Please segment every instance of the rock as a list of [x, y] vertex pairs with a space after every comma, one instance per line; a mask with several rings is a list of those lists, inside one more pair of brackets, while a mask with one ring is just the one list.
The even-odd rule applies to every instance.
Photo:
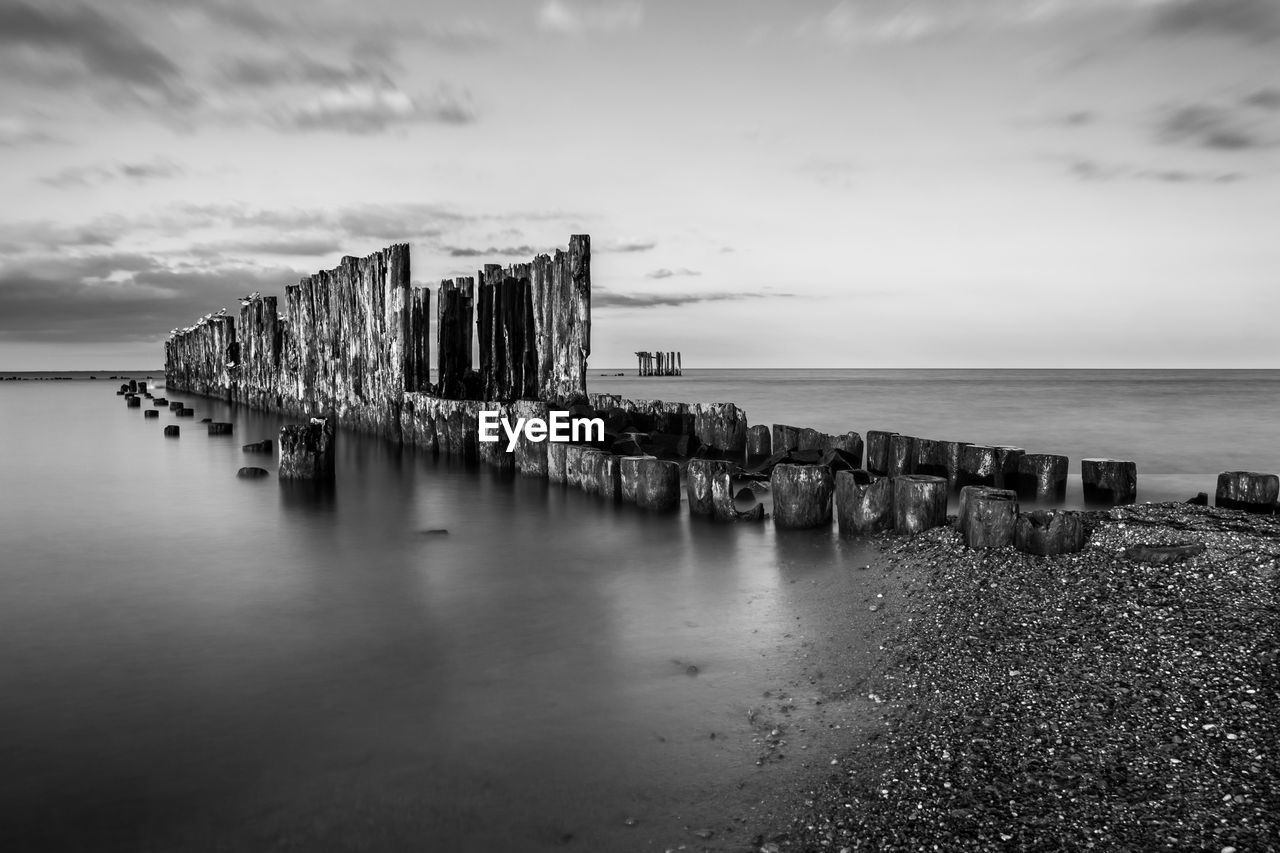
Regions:
[[269, 471], [259, 467], [241, 467], [237, 472], [237, 477], [242, 478], [260, 478], [269, 476]]
[[818, 527], [830, 524], [832, 516], [832, 499], [834, 491], [834, 476], [832, 470], [824, 465], [805, 465], [783, 464], [773, 468], [770, 481], [770, 490], [773, 496], [773, 514], [775, 526], [782, 528], [800, 529]]
[[837, 471], [835, 475], [835, 511], [840, 534], [845, 535], [875, 533], [891, 529], [893, 525], [893, 481], [889, 478], [875, 475], [865, 470]]
[[251, 453], [263, 453], [270, 454], [274, 452], [274, 443], [272, 439], [265, 439], [258, 442], [247, 444], [242, 446], [242, 452]]
[[1140, 544], [1129, 546], [1125, 551], [1125, 556], [1133, 561], [1165, 565], [1203, 554], [1207, 547], [1201, 542], [1174, 545]]

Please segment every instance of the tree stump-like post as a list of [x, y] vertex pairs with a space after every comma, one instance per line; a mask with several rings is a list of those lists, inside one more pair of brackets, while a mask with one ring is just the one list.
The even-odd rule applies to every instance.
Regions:
[[958, 501], [957, 529], [962, 531], [970, 502], [980, 496], [987, 494], [1006, 494], [1015, 500], [1017, 496], [1015, 491], [986, 486], [965, 486], [960, 491]]
[[888, 474], [890, 453], [890, 438], [898, 433], [876, 430], [871, 430], [866, 433], [866, 469], [869, 473], [882, 476]]
[[207, 435], [232, 435], [233, 427], [232, 423], [226, 422], [211, 422], [207, 424]]
[[893, 482], [891, 478], [875, 475], [863, 469], [848, 471], [838, 471], [835, 475], [835, 512], [840, 535], [851, 535], [873, 533], [893, 529]]
[[946, 523], [946, 513], [948, 488], [946, 478], [928, 475], [904, 474], [893, 477], [894, 527], [900, 533], [915, 534]]
[[153, 398], [153, 406], [157, 408], [163, 408], [168, 406], [168, 400], [164, 398]]
[[1015, 531], [1015, 546], [1019, 551], [1044, 556], [1051, 556], [1077, 552], [1083, 549], [1086, 537], [1082, 516], [1077, 512], [1065, 510], [1038, 510], [1018, 515]]
[[971, 446], [969, 442], [955, 441], [942, 441], [940, 447], [940, 453], [945, 475], [948, 479], [949, 489], [956, 490], [959, 486], [961, 459], [964, 448]]
[[142, 398], [135, 396], [126, 395], [126, 406], [129, 408], [141, 408]]
[[620, 463], [622, 500], [650, 510], [667, 511], [678, 508], [680, 501], [680, 472], [678, 463], [645, 456], [622, 457]]
[[1026, 500], [1043, 501], [1060, 501], [1065, 498], [1069, 461], [1067, 456], [1052, 454], [1023, 454], [1019, 460], [1018, 465], [1017, 491], [1019, 498]]
[[925, 475], [946, 477], [946, 470], [942, 452], [942, 442], [933, 439], [923, 438], [916, 438], [914, 444], [914, 456], [910, 472]]
[[[1007, 527], [1008, 541], [1002, 544], [1011, 544], [1018, 510], [1016, 493], [1011, 490], [999, 489], [987, 486], [974, 485], [964, 487], [960, 490], [957, 521], [957, 529], [964, 534], [969, 525], [969, 518], [980, 499], [991, 497], [997, 501], [1011, 504], [1012, 509], [1007, 511], [995, 506], [987, 513], [992, 517], [983, 522], [977, 530], [983, 529], [982, 525], [996, 524], [1007, 515]], [[1000, 530], [992, 530], [983, 535], [985, 541], [993, 541], [1003, 534]], [[1001, 547], [997, 544], [981, 547]]]
[[972, 485], [995, 487], [998, 474], [995, 447], [969, 444], [961, 448], [958, 484], [963, 492], [964, 487]]
[[1000, 548], [1014, 544], [1019, 509], [1015, 493], [1010, 490], [997, 490], [978, 486], [984, 491], [970, 496], [960, 528], [966, 546], [972, 549]]
[[179, 411], [184, 408], [184, 403], [179, 401], [172, 401], [168, 403], [169, 409], [174, 412]]
[[763, 505], [759, 504], [746, 511], [739, 511], [735, 505], [731, 485], [732, 473], [736, 466], [729, 460], [693, 459], [689, 461], [686, 477], [686, 490], [691, 514], [709, 515], [718, 520], [727, 521], [757, 521], [762, 519], [764, 514]]
[[762, 424], [758, 424], [749, 427], [747, 431], [746, 448], [746, 459], [747, 465], [753, 465], [769, 457], [772, 453], [771, 432], [769, 427]]
[[546, 442], [547, 464], [547, 478], [549, 482], [558, 483], [565, 483], [567, 476], [567, 465], [568, 449], [571, 445], [561, 442]]
[[334, 419], [330, 417], [311, 418], [307, 424], [288, 424], [281, 428], [279, 436], [280, 460], [277, 477], [282, 480], [289, 479], [324, 481], [334, 481], [336, 470], [336, 457], [335, 452], [336, 436]]
[[1280, 479], [1274, 474], [1242, 471], [1220, 472], [1217, 481], [1215, 505], [1219, 507], [1237, 509], [1255, 513], [1269, 514], [1274, 511], [1280, 492]]
[[790, 529], [806, 529], [830, 524], [832, 515], [832, 500], [834, 489], [834, 478], [830, 468], [823, 465], [806, 465], [780, 464], [773, 469], [770, 481], [770, 489], [773, 500], [773, 514], [775, 526]]
[[886, 472], [888, 476], [899, 476], [911, 474], [915, 471], [913, 467], [916, 456], [915, 437], [897, 434], [889, 437], [889, 448]]
[[153, 408], [154, 409], [148, 409], [143, 411], [144, 418], [159, 418], [159, 411]]
[[1081, 471], [1084, 499], [1087, 504], [1102, 505], [1123, 505], [1136, 503], [1137, 479], [1136, 463], [1132, 461], [1088, 458], [1081, 460]]
[[163, 433], [165, 437], [179, 437], [180, 433], [180, 429], [178, 425], [166, 425], [164, 428]]
[[593, 449], [582, 445], [565, 444], [566, 459], [565, 464], [565, 481], [568, 485], [582, 488], [583, 477], [582, 464], [586, 452]]
[[797, 450], [799, 447], [800, 429], [792, 426], [780, 424], [772, 424], [772, 431], [771, 454]]
[[194, 408], [183, 407], [177, 411], [176, 416], [181, 417], [194, 417]]
[[1000, 488], [1017, 489], [1018, 475], [1020, 460], [1025, 454], [1025, 450], [1019, 447], [1009, 446], [996, 446], [996, 480], [993, 485]]
[[146, 381], [139, 381], [137, 384], [137, 393], [146, 394], [148, 386]]

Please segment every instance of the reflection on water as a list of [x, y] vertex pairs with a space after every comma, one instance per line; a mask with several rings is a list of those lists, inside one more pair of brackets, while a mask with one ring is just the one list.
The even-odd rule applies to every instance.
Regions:
[[0, 431], [8, 439], [0, 464], [0, 537], [5, 546], [0, 603], [0, 768], [3, 848], [108, 850], [404, 848], [431, 839], [431, 849], [548, 849], [572, 840], [587, 849], [646, 849], [622, 820], [678, 814], [753, 761], [748, 746], [709, 739], [709, 732], [740, 732], [765, 679], [765, 652], [776, 649], [795, 619], [780, 592], [780, 565], [801, 559], [835, 565], [831, 543], [808, 555], [788, 555], [767, 526], [733, 527], [609, 506], [585, 494], [343, 434], [339, 446], [337, 491], [234, 476], [247, 463], [275, 470], [275, 459], [241, 453], [240, 445], [276, 434], [278, 418], [194, 398], [198, 415], [235, 423], [233, 437], [211, 437], [187, 423], [177, 442], [160, 437], [172, 414], [146, 422], [98, 382], [1, 388]]
[[[336, 491], [235, 477], [241, 465], [275, 468], [275, 459], [242, 453], [239, 445], [276, 435], [280, 418], [192, 397], [198, 416], [234, 422], [233, 436], [209, 437], [188, 418], [178, 441], [161, 438], [172, 412], [147, 421], [112, 393], [111, 383], [4, 383], [0, 394], [0, 850], [439, 849], [662, 849], [669, 840], [621, 828], [627, 816], [652, 826], [716, 792], [755, 758], [742, 743], [708, 734], [742, 732], [746, 713], [770, 675], [768, 653], [787, 643], [799, 620], [797, 591], [867, 559], [861, 547], [826, 532], [775, 533], [771, 525], [719, 525], [681, 513], [658, 517], [526, 478], [502, 476], [350, 435], [340, 436]], [[1268, 425], [1277, 421], [1274, 374], [1243, 383], [1193, 375], [1180, 393], [1165, 380], [1090, 387], [1065, 377], [954, 383], [945, 377], [792, 377], [780, 385], [730, 373], [704, 380], [694, 370], [679, 380], [615, 381], [631, 396], [738, 400], [753, 418], [835, 429], [886, 427], [944, 438], [1018, 442], [1031, 449], [1081, 454], [1137, 458], [1141, 499], [1211, 490], [1213, 473], [1231, 467], [1280, 470]], [[994, 426], [980, 419], [973, 400], [1008, 417]]]

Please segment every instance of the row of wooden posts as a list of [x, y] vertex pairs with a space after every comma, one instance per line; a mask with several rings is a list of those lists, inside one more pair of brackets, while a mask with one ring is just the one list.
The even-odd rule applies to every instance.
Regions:
[[682, 360], [680, 351], [661, 351], [655, 352], [639, 351], [635, 353], [638, 359], [638, 376], [682, 376]]

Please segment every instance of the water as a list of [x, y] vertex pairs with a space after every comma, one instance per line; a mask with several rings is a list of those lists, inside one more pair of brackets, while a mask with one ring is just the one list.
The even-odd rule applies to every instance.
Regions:
[[[534, 480], [509, 479], [344, 433], [340, 443], [337, 493], [317, 496], [233, 476], [240, 465], [276, 466], [239, 446], [276, 433], [281, 419], [195, 397], [196, 419], [145, 419], [114, 394], [115, 382], [0, 382], [0, 848], [8, 850], [555, 850], [658, 850], [696, 841], [682, 828], [739, 813], [805, 774], [758, 767], [747, 713], [768, 689], [791, 679], [818, 601], [854, 601], [864, 546], [814, 532], [777, 536], [770, 525], [717, 526], [681, 515], [656, 517]], [[882, 428], [1081, 455], [1109, 455], [1139, 460], [1140, 500], [1212, 489], [1213, 474], [1229, 468], [1280, 469], [1268, 426], [1276, 422], [1278, 373], [810, 372], [691, 371], [680, 379], [591, 378], [592, 389], [671, 399], [735, 400], [752, 418], [834, 430]], [[235, 423], [232, 437], [209, 437], [197, 421], [204, 416]], [[851, 642], [846, 613], [831, 628], [837, 643]], [[180, 440], [160, 437], [169, 422], [182, 425]], [[721, 829], [715, 843], [742, 847]]]
[[1028, 452], [1065, 454], [1072, 460], [1067, 503], [1080, 505], [1079, 459], [1093, 457], [1134, 460], [1138, 465], [1138, 501], [1185, 499], [1201, 491], [1213, 494], [1218, 472], [1229, 470], [1280, 471], [1280, 443], [1275, 440], [1274, 425], [1280, 421], [1280, 370], [689, 370], [682, 377], [589, 376], [590, 389], [640, 399], [735, 402], [746, 410], [750, 423], [782, 423], [830, 432], [888, 430], [929, 438], [1024, 447]]

